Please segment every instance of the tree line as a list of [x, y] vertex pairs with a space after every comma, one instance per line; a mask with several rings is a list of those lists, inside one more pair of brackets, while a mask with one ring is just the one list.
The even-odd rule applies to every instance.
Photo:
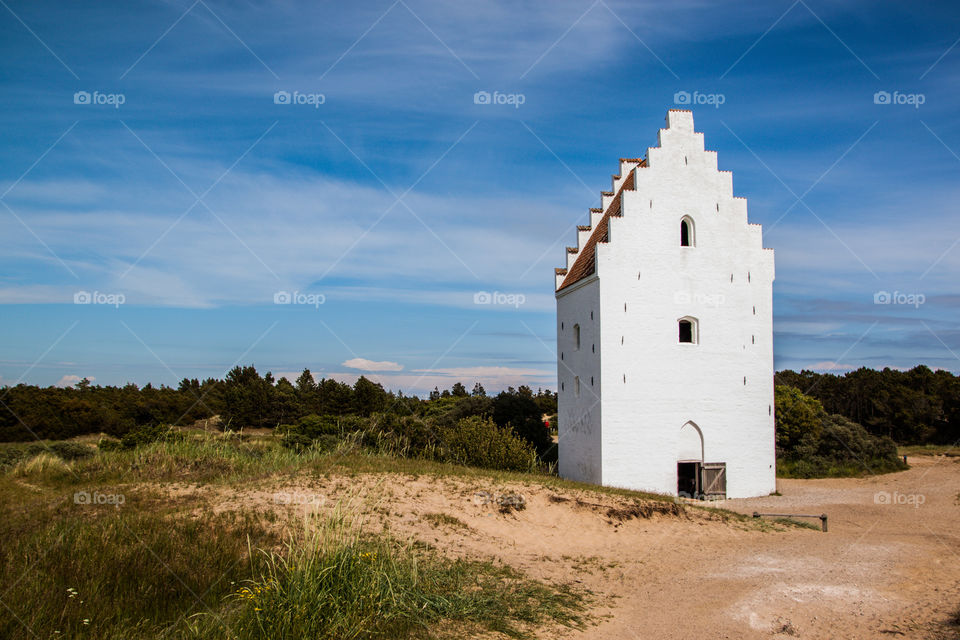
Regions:
[[45, 387], [21, 384], [0, 389], [0, 441], [61, 440], [80, 435], [103, 432], [118, 438], [139, 427], [163, 424], [187, 425], [219, 415], [218, 428], [234, 429], [294, 424], [311, 415], [339, 417], [355, 416], [367, 418], [375, 414], [390, 414], [401, 417], [456, 413], [462, 418], [477, 415], [489, 416], [500, 426], [511, 424], [513, 430], [541, 448], [548, 437], [540, 419], [543, 414], [552, 415], [557, 411], [557, 393], [541, 389], [535, 392], [529, 387], [510, 388], [490, 397], [479, 382], [470, 391], [459, 381], [443, 392], [437, 388], [425, 399], [393, 392], [361, 375], [352, 386], [326, 377], [317, 382], [308, 368], [293, 382], [268, 373], [261, 375], [253, 365], [235, 367], [222, 379], [183, 379], [177, 387], [129, 384], [122, 386], [95, 386], [86, 379], [69, 388]]

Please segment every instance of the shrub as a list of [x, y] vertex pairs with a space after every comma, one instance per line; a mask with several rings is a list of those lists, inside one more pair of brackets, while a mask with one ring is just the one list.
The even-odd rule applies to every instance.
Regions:
[[326, 416], [321, 417], [315, 414], [311, 414], [302, 418], [293, 429], [297, 432], [310, 438], [317, 438], [323, 435], [337, 435], [341, 433], [341, 428], [337, 418]]
[[183, 440], [184, 436], [170, 427], [158, 424], [137, 427], [131, 430], [121, 437], [119, 441], [114, 441], [102, 439], [98, 444], [99, 448], [106, 451], [115, 450], [128, 450], [154, 442], [161, 441], [173, 442]]
[[316, 438], [310, 438], [300, 433], [292, 432], [294, 433], [287, 433], [281, 440], [281, 445], [298, 453], [302, 453], [311, 449], [323, 452], [334, 451], [338, 446], [340, 441], [335, 435], [321, 435]]
[[456, 427], [445, 429], [443, 433], [445, 458], [450, 461], [462, 464], [501, 470], [530, 471], [536, 468], [537, 456], [533, 445], [507, 428], [498, 427], [492, 420], [479, 417], [472, 417], [458, 421]]
[[313, 443], [313, 439], [301, 433], [291, 431], [287, 433], [281, 438], [281, 445], [298, 453], [300, 453], [310, 448]]
[[73, 461], [89, 457], [95, 454], [95, 450], [90, 446], [84, 444], [73, 442], [54, 442], [49, 445], [49, 450], [64, 461]]

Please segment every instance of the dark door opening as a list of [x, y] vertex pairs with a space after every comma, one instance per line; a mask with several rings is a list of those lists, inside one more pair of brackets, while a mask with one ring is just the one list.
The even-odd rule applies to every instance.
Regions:
[[700, 497], [700, 471], [701, 463], [697, 462], [678, 462], [677, 466], [678, 478], [678, 496], [683, 497], [696, 499]]

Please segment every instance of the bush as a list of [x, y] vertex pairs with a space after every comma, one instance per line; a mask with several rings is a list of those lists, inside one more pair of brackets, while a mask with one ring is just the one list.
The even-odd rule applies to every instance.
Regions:
[[184, 440], [184, 435], [165, 425], [150, 425], [134, 428], [121, 437], [119, 441], [101, 440], [97, 445], [103, 451], [120, 450], [128, 450], [154, 442], [161, 441], [173, 442]]
[[818, 402], [794, 388], [778, 386], [776, 390], [777, 412], [777, 434], [778, 474], [782, 477], [794, 477], [801, 478], [854, 476], [872, 473], [883, 473], [905, 469], [905, 465], [898, 455], [896, 445], [889, 437], [880, 437], [870, 434], [863, 426], [837, 414], [827, 414]]
[[281, 440], [281, 445], [299, 454], [312, 449], [322, 452], [334, 451], [338, 446], [340, 441], [335, 435], [321, 435], [316, 438], [310, 438], [300, 433], [292, 432], [294, 433], [287, 433]]
[[92, 447], [84, 444], [73, 442], [54, 442], [49, 445], [49, 450], [64, 461], [73, 461], [89, 457], [94, 455], [95, 451]]
[[444, 457], [451, 462], [499, 470], [530, 471], [536, 469], [537, 459], [536, 451], [531, 443], [513, 433], [511, 429], [498, 427], [492, 420], [479, 417], [471, 417], [459, 421], [455, 427], [443, 430]]
[[313, 439], [301, 433], [293, 432], [288, 432], [281, 438], [281, 445], [298, 453], [305, 451], [311, 447], [313, 443]]
[[341, 433], [341, 427], [337, 418], [326, 416], [321, 417], [315, 414], [311, 414], [302, 418], [293, 429], [295, 431], [310, 438], [317, 438], [323, 435], [337, 435]]

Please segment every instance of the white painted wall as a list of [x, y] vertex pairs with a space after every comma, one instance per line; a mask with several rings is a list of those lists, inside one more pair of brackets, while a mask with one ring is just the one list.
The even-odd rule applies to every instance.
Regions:
[[[596, 277], [590, 277], [570, 287], [558, 301], [557, 329], [558, 345], [558, 429], [559, 451], [558, 468], [561, 476], [583, 482], [602, 484], [600, 364], [600, 316], [599, 283]], [[574, 327], [580, 325], [580, 348], [576, 349], [574, 342]], [[580, 392], [578, 397], [575, 390], [575, 377], [580, 378]]]
[[[671, 110], [659, 135], [660, 146], [648, 149], [648, 166], [635, 169], [635, 190], [623, 192], [622, 217], [610, 219], [610, 242], [598, 244], [596, 275], [558, 294], [558, 351], [565, 355], [559, 367], [560, 475], [579, 480], [671, 494], [677, 490], [676, 462], [690, 447], [680, 428], [691, 420], [702, 432], [704, 461], [727, 463], [727, 497], [763, 496], [775, 490], [772, 325], [773, 252], [762, 248], [761, 228], [747, 223], [746, 199], [733, 197], [731, 173], [718, 171], [716, 153], [704, 150], [702, 134], [694, 133], [692, 112]], [[686, 315], [698, 319], [698, 344], [680, 344], [677, 321]], [[695, 222], [695, 247], [680, 247], [680, 220], [687, 215]], [[581, 324], [581, 351], [570, 355], [571, 325]], [[575, 374], [581, 377], [581, 395], [574, 398], [571, 382]], [[595, 321], [585, 320], [592, 309]]]

